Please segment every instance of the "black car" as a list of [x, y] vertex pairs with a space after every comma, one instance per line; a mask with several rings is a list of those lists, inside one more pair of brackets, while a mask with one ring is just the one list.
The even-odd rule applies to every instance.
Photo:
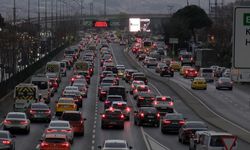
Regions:
[[125, 87], [123, 86], [110, 86], [110, 88], [108, 90], [108, 95], [118, 95], [122, 96], [123, 100], [126, 101], [127, 101], [127, 92]]
[[170, 131], [174, 132], [178, 132], [181, 127], [181, 126], [185, 124], [185, 120], [182, 114], [178, 113], [167, 113], [163, 118], [161, 122], [161, 132], [165, 134], [166, 133]]
[[182, 143], [183, 144], [189, 142], [192, 135], [194, 135], [196, 131], [207, 131], [208, 129], [207, 125], [204, 122], [200, 121], [188, 121], [180, 128], [178, 136], [178, 141]]
[[42, 102], [38, 102], [40, 103], [34, 103], [29, 106], [26, 113], [28, 117], [30, 120], [31, 121], [38, 120], [43, 121], [50, 122], [50, 121], [52, 117], [51, 110], [48, 105]]
[[125, 69], [124, 76], [124, 80], [128, 83], [131, 79], [133, 73], [138, 72], [137, 70], [131, 69]]
[[155, 95], [153, 93], [149, 92], [139, 92], [136, 100], [137, 103], [137, 107], [149, 107], [153, 106], [153, 103], [155, 99]]
[[110, 107], [112, 103], [112, 102], [117, 101], [123, 101], [123, 99], [121, 95], [108, 95], [107, 98], [104, 103], [104, 109], [106, 109]]
[[166, 76], [170, 76], [173, 77], [174, 75], [174, 68], [173, 70], [170, 66], [167, 66], [163, 67], [160, 71], [160, 76], [163, 76], [161, 77], [168, 75]]
[[15, 136], [14, 136], [8, 131], [6, 131], [0, 130], [0, 149], [4, 149], [13, 150], [15, 149], [15, 139], [14, 141]]
[[110, 109], [106, 109], [102, 115], [101, 113], [101, 128], [103, 129], [109, 127], [119, 127], [120, 129], [124, 129], [124, 125], [125, 117], [120, 109], [118, 109], [108, 108]]
[[138, 126], [140, 126], [146, 124], [152, 125], [158, 127], [159, 127], [160, 123], [160, 115], [157, 110], [153, 107], [140, 107], [138, 111], [134, 111], [135, 115], [134, 113], [134, 124]]

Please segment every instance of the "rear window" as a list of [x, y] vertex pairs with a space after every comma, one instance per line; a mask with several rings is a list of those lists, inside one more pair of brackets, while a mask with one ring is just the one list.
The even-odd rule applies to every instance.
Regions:
[[152, 42], [144, 42], [144, 46], [147, 47], [152, 46]]
[[157, 113], [157, 110], [155, 109], [150, 109], [146, 108], [141, 110], [144, 112], [149, 113]]
[[184, 119], [183, 115], [179, 114], [180, 115], [167, 115], [164, 117], [165, 119], [176, 120], [180, 120]]
[[205, 73], [213, 73], [213, 70], [211, 69], [202, 69], [202, 72]]
[[110, 95], [114, 95], [119, 94], [117, 95], [121, 94], [125, 94], [126, 90], [125, 92], [125, 88], [114, 87], [110, 87], [109, 92]]
[[62, 138], [47, 138], [46, 137], [45, 142], [50, 143], [62, 143], [66, 142], [66, 139]]
[[224, 144], [221, 136], [212, 136], [210, 142], [210, 146], [215, 147], [224, 147]]
[[108, 97], [108, 100], [113, 101], [123, 101], [123, 98], [121, 97]]
[[191, 58], [193, 56], [191, 55], [182, 55], [183, 58]]
[[113, 104], [112, 107], [116, 109], [126, 109], [126, 104]]
[[8, 138], [8, 134], [6, 133], [0, 133], [0, 138]]
[[106, 143], [105, 146], [105, 148], [126, 148], [126, 144], [124, 143]]
[[121, 113], [121, 111], [111, 111], [109, 110], [105, 112], [107, 115], [120, 115]]
[[53, 127], [69, 127], [69, 124], [68, 123], [60, 122], [53, 122], [55, 123], [50, 123], [50, 125], [48, 126]]
[[21, 114], [9, 114], [8, 113], [7, 118], [12, 118], [25, 119], [25, 115]]
[[71, 121], [77, 121], [81, 120], [81, 114], [71, 113], [65, 113], [62, 115], [62, 119], [64, 120]]

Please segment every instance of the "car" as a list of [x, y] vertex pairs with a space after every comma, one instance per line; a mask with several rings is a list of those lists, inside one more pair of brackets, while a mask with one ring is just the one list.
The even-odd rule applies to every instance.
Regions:
[[116, 126], [120, 128], [120, 129], [124, 129], [124, 125], [125, 117], [120, 109], [108, 108], [110, 109], [106, 109], [101, 115], [101, 128], [104, 129], [111, 126], [113, 127], [117, 127]]
[[61, 75], [65, 77], [67, 76], [67, 66], [66, 62], [62, 61], [60, 61], [60, 63]]
[[62, 97], [65, 98], [73, 98], [74, 101], [77, 106], [77, 109], [82, 107], [83, 98], [80, 91], [71, 90], [73, 91], [68, 90], [70, 91], [65, 91], [62, 93]]
[[218, 90], [221, 89], [227, 89], [232, 90], [233, 88], [233, 82], [230, 78], [226, 77], [219, 77], [217, 81], [215, 83], [216, 90], [217, 88]]
[[146, 64], [146, 67], [149, 68], [151, 66], [157, 66], [157, 59], [155, 58], [149, 58]]
[[137, 86], [133, 91], [133, 98], [136, 99], [137, 98], [139, 93], [142, 92], [150, 92], [149, 86], [147, 85], [139, 85], [141, 86]]
[[155, 99], [155, 95], [151, 92], [139, 92], [139, 93], [136, 99], [136, 103], [137, 107], [149, 107], [153, 106], [153, 103]]
[[110, 140], [105, 140], [103, 144], [103, 146], [98, 146], [99, 149], [104, 150], [128, 150], [132, 149], [132, 146], [128, 146], [127, 141], [123, 140], [113, 139], [108, 139]]
[[74, 100], [73, 98], [61, 97], [56, 103], [56, 115], [60, 115], [65, 111], [76, 111], [77, 109], [77, 105], [76, 105]]
[[101, 83], [102, 79], [106, 77], [107, 74], [109, 74], [113, 75], [113, 72], [111, 71], [102, 71], [101, 75], [100, 73], [100, 78], [99, 82]]
[[44, 137], [49, 134], [55, 134], [66, 135], [68, 139], [71, 144], [73, 143], [74, 136], [74, 132], [73, 129], [70, 124], [69, 121], [59, 120], [53, 120], [49, 123], [48, 127], [45, 130], [43, 135], [41, 136]]
[[87, 79], [86, 81], [85, 76], [83, 75], [73, 75], [70, 80], [70, 85], [73, 85], [75, 81], [75, 80], [79, 79], [83, 79], [84, 80], [85, 78], [85, 81], [81, 81], [83, 82], [87, 82]]
[[178, 132], [182, 125], [184, 125], [186, 121], [183, 115], [179, 113], [166, 113], [166, 115], [162, 118], [161, 125], [161, 132], [164, 134], [168, 132]]
[[159, 71], [161, 72], [159, 72], [161, 77], [168, 75], [168, 76], [173, 77], [174, 75], [174, 71], [170, 66], [166, 66], [164, 67]]
[[52, 113], [50, 107], [46, 104], [42, 102], [37, 102], [39, 103], [33, 103], [30, 105], [29, 106], [26, 113], [28, 117], [31, 120], [29, 121], [40, 120], [45, 120], [46, 122], [50, 122], [52, 117]]
[[125, 86], [110, 86], [108, 90], [108, 95], [118, 95], [122, 96], [123, 100], [126, 101], [127, 101], [127, 92]]
[[77, 82], [72, 85], [78, 87], [80, 93], [82, 97], [87, 98], [88, 92], [88, 88], [87, 84]]
[[128, 83], [131, 79], [133, 73], [138, 72], [137, 70], [131, 69], [125, 69], [124, 76], [124, 80]]
[[191, 88], [194, 89], [201, 89], [206, 90], [207, 88], [207, 83], [204, 77], [195, 77], [195, 78], [191, 80]]
[[124, 115], [126, 120], [130, 120], [130, 115], [131, 109], [127, 104], [127, 102], [123, 101], [113, 101], [110, 107], [116, 109], [120, 109]]
[[138, 55], [138, 60], [141, 61], [145, 60], [145, 59], [147, 56], [147, 54], [143, 53], [139, 54]]
[[6, 116], [3, 122], [3, 130], [16, 130], [14, 129], [25, 131], [26, 134], [29, 134], [30, 130], [30, 121], [27, 116], [26, 113], [20, 112], [9, 112]]
[[133, 80], [129, 83], [131, 83], [135, 80], [143, 81], [146, 86], [148, 83], [147, 77], [145, 76], [135, 76], [130, 80]]
[[204, 122], [200, 121], [186, 121], [184, 125], [183, 124], [179, 130], [178, 137], [178, 141], [183, 144], [186, 143], [188, 143], [190, 141], [190, 137], [194, 134], [195, 134], [196, 131], [207, 131], [208, 129], [207, 125]]
[[55, 78], [50, 78], [49, 81], [49, 86], [51, 90], [51, 95], [52, 93], [51, 97], [54, 96], [54, 93], [57, 92], [58, 88], [59, 88], [59, 84], [57, 79]]
[[230, 78], [231, 76], [231, 69], [228, 68], [224, 70], [222, 74], [222, 77], [226, 77]]
[[[133, 80], [138, 80], [134, 78], [137, 77], [146, 77], [144, 73], [142, 72], [137, 72], [135, 73], [134, 73], [130, 76], [132, 76], [130, 79], [129, 83], [131, 84]], [[144, 79], [143, 81], [144, 81], [146, 85], [148, 81]]]
[[165, 115], [167, 113], [173, 113], [174, 111], [174, 103], [173, 99], [169, 96], [156, 96], [154, 102], [153, 101], [153, 106], [160, 112], [158, 113]]
[[181, 75], [185, 74], [183, 73], [188, 69], [193, 67], [189, 66], [184, 65], [184, 66], [181, 67], [179, 74]]
[[112, 104], [113, 102], [118, 101], [124, 101], [122, 96], [120, 95], [108, 95], [107, 98], [104, 103], [104, 109], [105, 109], [109, 108]]
[[65, 150], [70, 150], [71, 148], [71, 144], [70, 144], [66, 135], [56, 134], [47, 134], [41, 139], [41, 143], [39, 145], [39, 149], [42, 150], [52, 150], [56, 149]]
[[84, 127], [85, 127], [84, 123], [86, 120], [86, 118], [83, 118], [82, 113], [79, 111], [64, 111], [63, 114], [62, 114], [60, 119], [62, 120], [69, 121], [70, 124], [73, 129], [74, 133], [83, 136], [85, 132], [84, 131]]
[[11, 150], [15, 150], [15, 136], [13, 135], [8, 131], [0, 130], [0, 149]]
[[110, 83], [114, 85], [117, 85], [117, 81], [116, 78], [112, 77], [107, 77], [103, 78], [104, 79], [100, 82], [103, 83]]
[[140, 126], [146, 124], [152, 125], [156, 127], [159, 127], [160, 123], [160, 115], [157, 110], [156, 108], [152, 107], [141, 107], [137, 110], [139, 111], [134, 111], [134, 124], [138, 126]]
[[161, 62], [159, 62], [156, 67], [155, 70], [156, 73], [159, 73], [162, 68], [166, 66], [166, 64]]
[[133, 94], [133, 92], [137, 87], [141, 85], [145, 85], [144, 81], [138, 80], [133, 80], [130, 87], [130, 94]]
[[99, 92], [98, 93], [99, 100], [102, 101], [106, 100], [107, 94], [108, 96], [108, 91], [111, 85], [114, 85], [111, 83], [101, 83], [98, 89]]
[[89, 84], [87, 80], [83, 78], [81, 79], [74, 79], [74, 80], [71, 85], [72, 87], [74, 83], [75, 85], [77, 83], [86, 85], [88, 89], [88, 84]]
[[193, 78], [197, 77], [198, 73], [196, 69], [192, 68], [187, 68], [184, 73], [183, 76], [185, 78]]
[[170, 67], [173, 69], [175, 70], [173, 71], [179, 71], [181, 68], [181, 66], [179, 62], [175, 61], [171, 61], [170, 63]]

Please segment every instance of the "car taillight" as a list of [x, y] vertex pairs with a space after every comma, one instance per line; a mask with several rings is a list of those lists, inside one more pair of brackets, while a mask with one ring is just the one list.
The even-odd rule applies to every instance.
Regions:
[[160, 118], [160, 114], [158, 113], [157, 112], [157, 117]]
[[71, 145], [67, 142], [60, 144], [65, 147], [69, 147]]
[[179, 123], [181, 125], [185, 124], [185, 121], [184, 120], [180, 120]]
[[156, 98], [152, 97], [151, 96], [151, 100], [154, 100]]
[[44, 142], [42, 142], [41, 145], [41, 147], [45, 147], [49, 145], [48, 143]]
[[101, 94], [106, 94], [106, 91], [101, 91]]
[[47, 129], [46, 133], [47, 132], [48, 133], [57, 132], [57, 130], [55, 129]]
[[188, 74], [188, 70], [186, 70], [185, 73]]
[[83, 124], [83, 120], [82, 121], [81, 119], [80, 124]]
[[3, 140], [2, 143], [6, 145], [12, 144], [11, 143], [11, 141], [7, 140]]
[[136, 93], [139, 91], [136, 89], [133, 91]]
[[172, 102], [171, 100], [168, 104], [171, 106], [175, 105], [174, 104], [173, 100]]
[[107, 100], [103, 103], [108, 104], [111, 102]]
[[61, 132], [63, 132], [70, 133], [71, 131], [71, 129], [67, 129], [65, 130], [61, 130]]
[[159, 103], [156, 101], [154, 101], [154, 105], [157, 105]]
[[130, 108], [128, 106], [126, 109], [127, 112], [130, 112]]
[[171, 121], [169, 120], [163, 120], [163, 123], [166, 124], [171, 124]]
[[103, 119], [107, 117], [106, 116], [105, 114], [102, 114], [102, 117]]
[[4, 120], [4, 122], [2, 123], [7, 124], [11, 124], [11, 121], [9, 120]]
[[71, 77], [71, 81], [74, 81], [76, 79], [72, 78]]
[[29, 114], [35, 114], [37, 112], [33, 110], [28, 111], [31, 113]]
[[140, 113], [140, 117], [144, 118], [142, 117], [144, 117], [144, 113]]
[[51, 110], [46, 110], [45, 112], [46, 114], [50, 114], [51, 112]]
[[180, 60], [183, 61], [183, 57], [181, 57]]
[[131, 88], [134, 89], [134, 85], [131, 85]]
[[123, 114], [119, 117], [122, 119], [124, 119], [124, 115]]
[[20, 124], [24, 125], [29, 123], [28, 122], [26, 119], [25, 121], [21, 121]]
[[138, 99], [140, 100], [144, 100], [144, 97], [139, 96]]

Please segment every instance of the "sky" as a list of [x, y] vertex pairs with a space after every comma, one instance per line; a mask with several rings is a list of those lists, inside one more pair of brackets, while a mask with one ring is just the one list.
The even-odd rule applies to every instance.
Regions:
[[[122, 12], [134, 14], [135, 13], [149, 13], [147, 14], [154, 13], [172, 13], [181, 8], [187, 5], [187, 0], [107, 0], [107, 14], [119, 13]], [[90, 10], [89, 3], [93, 1], [94, 7], [94, 14], [103, 14], [104, 10], [104, 0], [84, 0], [84, 13], [89, 14]], [[0, 8], [0, 12], [4, 18], [9, 18], [11, 21], [13, 14], [13, 0], [0, 0], [1, 7]], [[27, 18], [28, 6], [28, 0], [16, 0], [17, 14], [17, 18]], [[209, 0], [188, 0], [190, 5], [192, 4], [199, 5], [208, 12], [208, 6]], [[36, 17], [38, 12], [37, 5], [37, 0], [30, 0], [31, 5], [30, 9], [31, 17]], [[57, 0], [62, 1], [70, 2], [71, 10], [80, 10], [80, 6], [76, 3], [81, 0]], [[44, 4], [45, 0], [40, 0], [41, 6], [40, 4], [41, 16], [45, 15], [44, 14]], [[225, 4], [236, 1], [234, 0], [224, 0], [224, 5]], [[51, 0], [47, 0], [49, 4], [48, 5], [49, 10], [51, 5]], [[217, 0], [220, 4], [223, 0]], [[55, 0], [54, 1], [54, 9], [55, 7]], [[211, 0], [213, 3], [215, 0]]]

